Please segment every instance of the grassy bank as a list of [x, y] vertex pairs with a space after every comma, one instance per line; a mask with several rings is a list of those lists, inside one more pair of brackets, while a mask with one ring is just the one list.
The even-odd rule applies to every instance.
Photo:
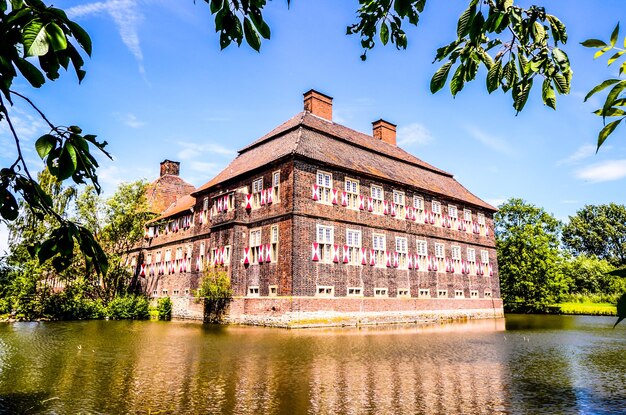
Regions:
[[616, 305], [609, 303], [598, 303], [586, 302], [582, 303], [578, 302], [565, 302], [555, 305], [560, 308], [560, 314], [571, 314], [594, 315], [601, 315], [616, 316]]

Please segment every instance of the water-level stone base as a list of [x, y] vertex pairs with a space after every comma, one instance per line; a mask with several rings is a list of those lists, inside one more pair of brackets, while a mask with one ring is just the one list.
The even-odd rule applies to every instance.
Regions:
[[[383, 324], [404, 324], [423, 323], [450, 320], [461, 320], [503, 317], [502, 301], [498, 299], [430, 299], [402, 298], [351, 298], [339, 297], [327, 298], [305, 297], [235, 297], [224, 314], [224, 323], [291, 328], [374, 325]], [[193, 299], [179, 298], [173, 300], [173, 318], [203, 319], [202, 305]]]

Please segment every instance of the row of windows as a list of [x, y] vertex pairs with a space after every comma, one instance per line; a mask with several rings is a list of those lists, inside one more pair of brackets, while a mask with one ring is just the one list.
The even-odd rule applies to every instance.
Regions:
[[[263, 176], [252, 181], [251, 189], [252, 199], [252, 208], [258, 208], [262, 206], [262, 195], [264, 188], [264, 183]], [[273, 196], [277, 198], [279, 197], [280, 181], [280, 171], [272, 172], [272, 176], [270, 189], [273, 193]]]
[[[446, 289], [440, 289], [436, 290], [436, 296], [431, 294], [431, 289], [425, 288], [418, 289], [418, 298], [450, 298]], [[318, 297], [335, 297], [335, 287], [330, 285], [326, 286], [322, 285], [317, 285], [315, 295]], [[346, 297], [360, 297], [364, 296], [363, 292], [363, 287], [346, 287]], [[374, 297], [389, 297], [389, 291], [387, 287], [376, 287], [374, 290]], [[396, 297], [411, 297], [410, 290], [406, 288], [398, 288], [396, 292]], [[249, 286], [247, 296], [260, 296], [260, 290], [258, 286]], [[467, 298], [464, 290], [454, 290], [454, 298]], [[277, 285], [269, 286], [268, 292], [269, 296], [277, 296]], [[469, 290], [469, 298], [479, 298], [479, 290]], [[491, 290], [484, 290], [484, 297], [492, 297]]]
[[[319, 201], [325, 203], [331, 203], [333, 186], [332, 174], [327, 172], [318, 171], [317, 176], [316, 183], [320, 190], [319, 197]], [[348, 198], [347, 207], [354, 209], [359, 209], [359, 203], [360, 187], [358, 179], [346, 178], [344, 182], [344, 188]], [[376, 185], [370, 185], [370, 196], [373, 204], [372, 211], [376, 214], [384, 214], [384, 191], [382, 186]], [[397, 217], [401, 219], [405, 217], [407, 204], [404, 191], [393, 190], [393, 202]], [[423, 220], [423, 216], [425, 209], [424, 197], [414, 194], [412, 206], [417, 212], [419, 216], [417, 220]], [[435, 215], [440, 217], [436, 219], [439, 226], [441, 222], [442, 209], [441, 202], [433, 200], [431, 203], [431, 212]], [[448, 217], [453, 221], [459, 220], [459, 212], [456, 206], [452, 205], [448, 205]], [[468, 224], [472, 222], [472, 211], [468, 209], [463, 209], [463, 221], [467, 222]], [[483, 213], [477, 213], [477, 221], [479, 226], [485, 226], [485, 217]]]
[[[324, 262], [333, 262], [332, 258], [334, 243], [334, 226], [322, 225], [318, 224], [316, 241], [319, 245], [319, 261]], [[348, 263], [354, 265], [361, 265], [361, 259], [358, 257], [362, 247], [362, 230], [346, 229], [346, 244], [349, 254]], [[371, 247], [374, 251], [375, 265], [380, 266], [385, 266], [385, 253], [387, 249], [386, 234], [372, 232]], [[395, 248], [395, 252], [399, 254], [400, 268], [406, 268], [408, 261], [407, 254], [409, 253], [407, 237], [395, 237], [394, 244]], [[417, 255], [425, 260], [428, 255], [428, 245], [426, 240], [416, 239], [416, 251]], [[435, 259], [445, 260], [445, 247], [443, 243], [434, 243]], [[457, 245], [451, 245], [451, 260], [461, 262], [461, 247]], [[470, 263], [476, 263], [476, 249], [467, 247], [466, 252], [466, 260]], [[489, 254], [487, 250], [480, 250], [482, 264], [489, 264]]]

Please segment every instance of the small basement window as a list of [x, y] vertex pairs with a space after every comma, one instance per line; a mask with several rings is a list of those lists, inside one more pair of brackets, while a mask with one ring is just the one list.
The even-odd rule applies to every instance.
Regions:
[[347, 295], [350, 296], [362, 296], [362, 287], [348, 287], [347, 291]]
[[477, 290], [471, 290], [470, 293], [470, 297], [473, 298], [478, 298], [479, 296], [479, 294]]
[[259, 287], [257, 286], [252, 286], [248, 288], [248, 296], [259, 296]]
[[388, 289], [386, 288], [375, 288], [374, 291], [374, 296], [377, 297], [388, 297]]
[[441, 298], [446, 298], [448, 295], [447, 290], [438, 290], [437, 292], [437, 296]]
[[275, 285], [270, 285], [269, 288], [269, 296], [277, 296], [277, 286]]
[[331, 297], [334, 296], [334, 286], [317, 286], [316, 291], [316, 295], [319, 296]]
[[464, 294], [463, 290], [455, 290], [455, 298], [464, 298]]
[[430, 298], [430, 290], [428, 289], [419, 289], [419, 297], [422, 298]]
[[410, 293], [409, 289], [404, 289], [398, 289], [397, 294], [398, 297], [410, 297]]
[[484, 297], [488, 297], [491, 298], [492, 296], [492, 292], [488, 290], [487, 289], [484, 293]]

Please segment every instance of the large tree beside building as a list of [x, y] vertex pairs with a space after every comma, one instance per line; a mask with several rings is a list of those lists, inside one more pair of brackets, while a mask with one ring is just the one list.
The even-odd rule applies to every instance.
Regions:
[[494, 218], [496, 225], [496, 241], [502, 298], [506, 309], [524, 311], [541, 311], [558, 301], [560, 296], [570, 287], [561, 269], [562, 259], [559, 250], [560, 222], [542, 209], [519, 199], [514, 198], [501, 205]]
[[611, 203], [602, 205], [587, 205], [570, 217], [569, 223], [563, 227], [563, 245], [577, 255], [583, 254], [606, 260], [616, 266], [626, 266], [626, 206]]

